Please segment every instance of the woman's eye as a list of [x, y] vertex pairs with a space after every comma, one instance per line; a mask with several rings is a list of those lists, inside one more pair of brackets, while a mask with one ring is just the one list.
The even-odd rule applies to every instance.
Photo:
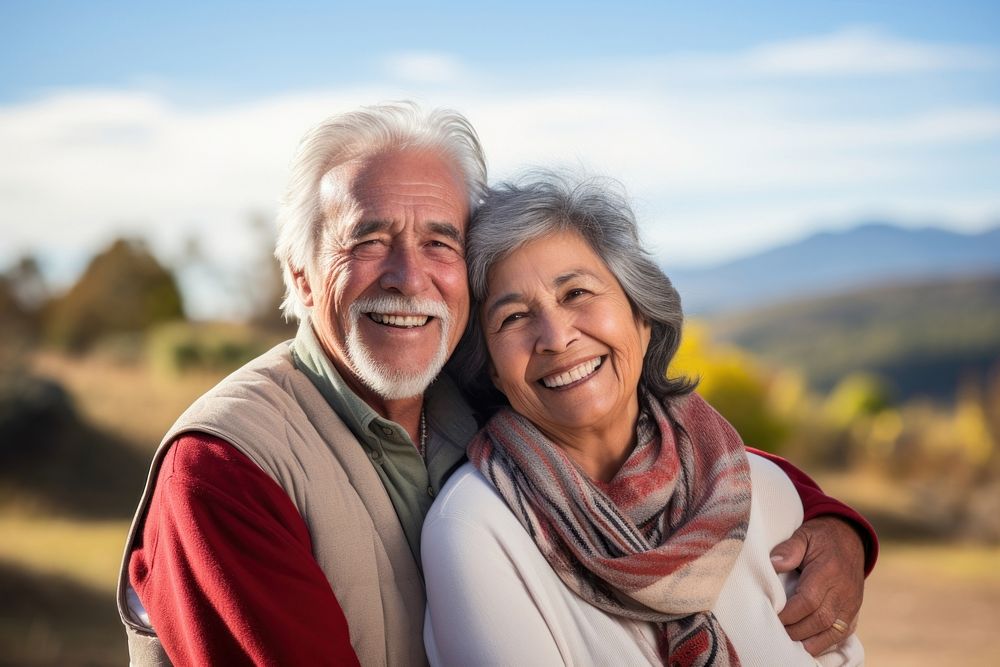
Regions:
[[569, 290], [566, 294], [566, 299], [572, 299], [577, 298], [586, 294], [588, 291], [581, 288], [576, 288]]
[[525, 313], [517, 312], [504, 317], [500, 323], [500, 328], [518, 321], [525, 317]]

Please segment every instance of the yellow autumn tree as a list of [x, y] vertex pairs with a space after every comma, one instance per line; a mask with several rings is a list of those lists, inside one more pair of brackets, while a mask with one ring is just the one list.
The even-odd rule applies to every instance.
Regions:
[[688, 321], [685, 325], [681, 346], [668, 371], [673, 376], [681, 375], [699, 379], [698, 393], [734, 425], [746, 444], [773, 452], [780, 452], [788, 434], [788, 424], [778, 413], [769, 399], [770, 379], [748, 354], [736, 348], [713, 343], [704, 325], [696, 321]]

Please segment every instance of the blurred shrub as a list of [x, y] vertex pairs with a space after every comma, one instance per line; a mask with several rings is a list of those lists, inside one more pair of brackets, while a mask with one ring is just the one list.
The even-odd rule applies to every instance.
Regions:
[[15, 367], [7, 366], [0, 374], [0, 464], [6, 468], [14, 462], [43, 455], [52, 443], [52, 434], [76, 418], [71, 398], [61, 385], [51, 380], [32, 376]]
[[844, 376], [825, 397], [809, 391], [800, 372], [766, 369], [742, 350], [712, 343], [702, 325], [696, 322], [686, 325], [683, 342], [669, 373], [700, 378], [699, 393], [734, 425], [747, 444], [779, 453], [806, 467], [865, 468], [878, 471], [910, 490], [922, 508], [920, 516], [946, 526], [956, 535], [1000, 542], [1000, 367], [987, 387], [972, 379], [956, 390], [953, 405], [913, 400], [901, 405], [892, 404], [885, 382], [876, 374], [856, 372]]
[[149, 334], [147, 342], [147, 356], [156, 371], [175, 374], [193, 371], [229, 372], [269, 349], [278, 342], [274, 335], [263, 333], [254, 327], [233, 323], [207, 323], [175, 322], [157, 327]]
[[33, 514], [57, 513], [68, 516], [84, 516], [98, 518], [124, 518], [130, 516], [148, 467], [148, 453], [112, 433], [97, 429], [86, 420], [67, 389], [59, 382], [36, 374], [18, 360], [7, 357], [0, 351], [0, 511]]
[[75, 352], [85, 351], [100, 339], [113, 334], [142, 332], [161, 322], [180, 319], [183, 315], [181, 295], [173, 275], [154, 258], [143, 243], [132, 240], [118, 239], [104, 252], [94, 257], [77, 283], [65, 294], [52, 302], [46, 325], [47, 337], [51, 342]]
[[788, 434], [788, 425], [770, 400], [770, 380], [748, 355], [734, 348], [711, 345], [704, 327], [695, 322], [686, 324], [681, 346], [668, 372], [673, 375], [681, 375], [700, 378], [698, 392], [728, 420], [732, 423], [747, 444], [768, 451], [781, 453]]
[[884, 382], [872, 374], [855, 372], [848, 375], [836, 384], [824, 404], [824, 411], [837, 427], [844, 428], [862, 418], [876, 415], [889, 406], [889, 394]]

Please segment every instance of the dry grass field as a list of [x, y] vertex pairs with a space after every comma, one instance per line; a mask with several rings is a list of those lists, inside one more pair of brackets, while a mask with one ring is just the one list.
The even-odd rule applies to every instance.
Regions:
[[879, 563], [868, 581], [859, 630], [870, 665], [925, 667], [945, 665], [992, 666], [1000, 664], [1000, 549], [957, 545], [913, 545], [890, 542], [884, 544]]
[[[45, 504], [8, 502], [0, 510], [0, 665], [126, 665], [124, 639], [117, 620], [113, 598], [115, 576], [134, 498], [128, 497], [113, 515], [96, 517], [46, 509]], [[894, 528], [883, 543], [881, 559], [868, 583], [859, 631], [871, 665], [1000, 665], [1000, 547], [915, 542]], [[100, 432], [130, 444], [143, 456], [148, 456], [162, 433], [190, 400], [219, 379], [210, 375], [158, 376], [139, 366], [119, 366], [95, 359], [75, 360], [43, 355], [33, 364], [37, 373], [58, 379], [70, 392], [82, 417]], [[830, 490], [879, 518], [909, 511], [899, 491], [885, 482], [840, 475], [824, 480]], [[107, 477], [88, 480], [87, 484], [104, 485], [120, 470], [112, 463], [100, 468]], [[143, 480], [135, 480], [136, 495]]]

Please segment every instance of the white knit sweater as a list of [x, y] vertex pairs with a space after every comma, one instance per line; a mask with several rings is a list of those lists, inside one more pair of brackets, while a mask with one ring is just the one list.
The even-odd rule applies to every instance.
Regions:
[[[428, 601], [424, 632], [425, 645], [431, 665], [459, 666], [478, 665], [660, 665], [653, 625], [612, 616], [585, 602], [561, 582], [491, 484], [469, 463], [455, 472], [432, 507], [423, 527], [422, 554]], [[786, 588], [794, 590], [794, 577], [776, 574], [768, 556], [772, 547], [790, 536], [803, 519], [802, 505], [792, 483], [776, 465], [760, 457], [749, 455], [752, 477], [752, 507], [746, 542], [713, 610], [732, 642], [744, 666], [855, 665], [863, 663], [863, 649], [855, 635], [816, 660], [788, 636], [776, 615], [786, 603]]]

